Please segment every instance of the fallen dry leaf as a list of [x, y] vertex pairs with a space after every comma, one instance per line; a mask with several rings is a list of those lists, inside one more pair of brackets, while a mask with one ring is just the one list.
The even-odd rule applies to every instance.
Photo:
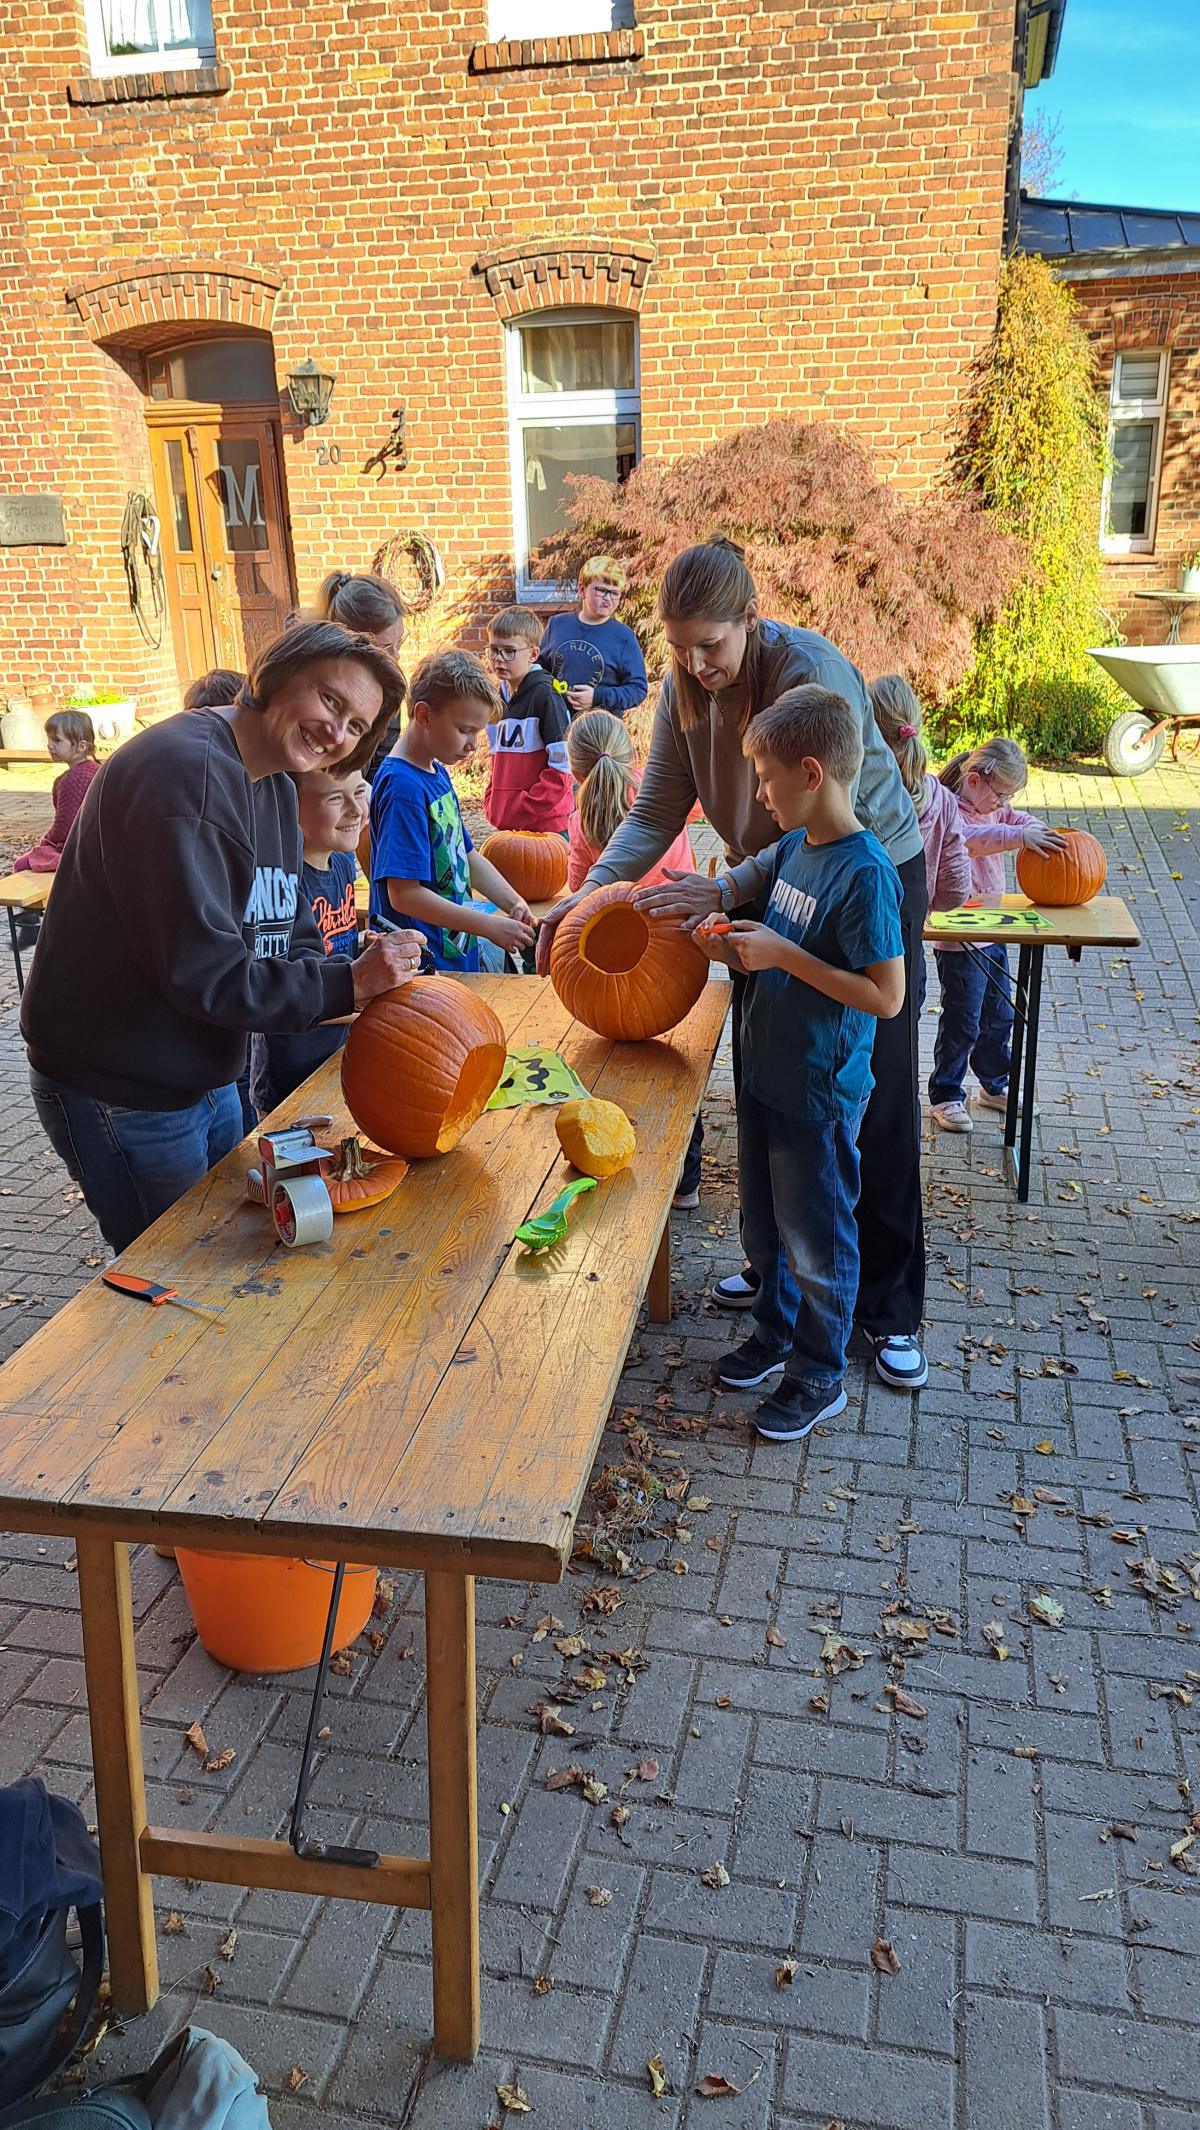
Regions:
[[215, 1994], [221, 1986], [221, 1976], [209, 1965], [203, 1970], [202, 1983], [203, 1992], [207, 1997]]
[[738, 2086], [721, 2074], [705, 2074], [699, 2081], [695, 2089], [698, 2095], [705, 2098], [736, 2097], [740, 2090]]
[[182, 1915], [173, 1911], [168, 1914], [162, 1925], [164, 1935], [175, 1935], [186, 1934], [186, 1926]]
[[531, 2112], [531, 2106], [525, 2093], [517, 2082], [511, 2084], [497, 2085], [495, 2090], [502, 2106], [508, 2112], [524, 2113]]
[[643, 1782], [655, 1781], [660, 1775], [660, 1764], [656, 1758], [647, 1757], [640, 1760], [636, 1766], [628, 1771], [628, 1779]]
[[549, 1975], [541, 1974], [535, 1978], [532, 1987], [534, 1995], [540, 1997], [549, 1994], [553, 1988], [553, 1979]]
[[299, 2091], [308, 2081], [309, 2074], [303, 2066], [293, 2065], [288, 2072], [286, 2082], [289, 2089], [294, 2092]]
[[236, 1757], [236, 1748], [225, 1748], [221, 1752], [206, 1759], [203, 1764], [205, 1772], [219, 1772], [230, 1766]]
[[774, 1626], [769, 1626], [766, 1630], [765, 1639], [770, 1646], [776, 1648], [787, 1648], [786, 1640]]
[[916, 1719], [924, 1719], [927, 1713], [925, 1706], [920, 1703], [898, 1686], [889, 1682], [883, 1689], [884, 1693], [891, 1698], [894, 1709], [897, 1713]]
[[798, 1963], [794, 1960], [788, 1959], [781, 1962], [775, 1969], [775, 1984], [778, 1989], [782, 1989], [792, 1984], [798, 1971]]
[[531, 1641], [536, 1644], [542, 1642], [550, 1633], [555, 1632], [561, 1633], [564, 1628], [564, 1623], [551, 1613], [546, 1613], [541, 1616], [536, 1624], [531, 1636]]
[[1029, 1603], [1029, 1612], [1035, 1619], [1052, 1628], [1061, 1627], [1064, 1616], [1064, 1606], [1045, 1592], [1034, 1594]]
[[597, 1885], [590, 1885], [585, 1888], [586, 1897], [590, 1905], [599, 1908], [609, 1905], [613, 1899], [613, 1893], [611, 1889]]
[[561, 1705], [548, 1702], [540, 1702], [530, 1705], [529, 1712], [537, 1715], [540, 1730], [544, 1735], [573, 1736], [575, 1732], [575, 1725], [564, 1719]]
[[646, 2067], [649, 2075], [653, 2095], [657, 2098], [662, 2097], [671, 2090], [666, 2077], [661, 2054], [648, 2060]]
[[238, 1932], [236, 1928], [231, 1928], [218, 1947], [218, 1955], [226, 1961], [231, 1961], [234, 1956], [238, 1938]]
[[190, 1726], [185, 1733], [185, 1741], [192, 1746], [202, 1761], [208, 1756], [209, 1748], [205, 1733], [201, 1724], [198, 1720]]
[[619, 1830], [627, 1824], [631, 1816], [631, 1808], [624, 1804], [616, 1804], [610, 1812], [610, 1825]]
[[711, 1887], [717, 1889], [727, 1886], [730, 1882], [730, 1876], [723, 1864], [718, 1859], [700, 1872], [701, 1881]]
[[890, 1941], [878, 1939], [870, 1947], [870, 1959], [872, 1967], [879, 1972], [893, 1977], [900, 1972], [900, 1962]]

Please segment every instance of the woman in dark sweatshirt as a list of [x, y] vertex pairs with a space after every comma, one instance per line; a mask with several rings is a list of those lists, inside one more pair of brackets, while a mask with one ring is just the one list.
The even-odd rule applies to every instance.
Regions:
[[[637, 902], [661, 915], [697, 920], [712, 910], [749, 911], [769, 880], [778, 827], [756, 798], [756, 775], [741, 749], [748, 718], [796, 684], [816, 682], [847, 699], [861, 720], [865, 756], [853, 797], [856, 817], [881, 842], [900, 874], [908, 992], [902, 1014], [878, 1024], [873, 1053], [874, 1086], [860, 1132], [861, 1192], [857, 1210], [861, 1263], [856, 1322], [870, 1341], [881, 1380], [901, 1389], [920, 1388], [929, 1372], [919, 1339], [925, 1278], [917, 1075], [918, 966], [928, 899], [921, 834], [911, 799], [877, 728], [861, 673], [830, 642], [814, 631], [764, 620], [742, 552], [732, 541], [718, 539], [683, 551], [665, 573], [658, 604], [673, 659], [662, 686], [642, 782], [630, 813], [589, 873], [580, 895], [608, 882], [641, 880], [681, 831], [697, 798], [727, 848], [727, 871], [716, 881], [698, 873], [641, 890]], [[726, 1307], [752, 1308], [758, 1289], [745, 1271], [717, 1283], [713, 1297]], [[554, 927], [571, 903], [566, 901], [544, 919], [538, 938], [538, 968], [546, 968]], [[735, 979], [734, 1074], [739, 1076], [739, 1007], [744, 978]]]
[[122, 1250], [239, 1141], [243, 1130], [236, 1083], [249, 1031], [299, 1030], [345, 1015], [411, 976], [419, 964], [420, 940], [407, 932], [374, 941], [357, 960], [327, 956], [298, 886], [302, 861], [295, 789], [286, 772], [368, 757], [403, 695], [399, 673], [385, 652], [334, 623], [292, 626], [259, 655], [234, 705], [168, 719], [117, 750], [90, 788], [58, 872], [21, 1009], [38, 1117], [113, 1249]]

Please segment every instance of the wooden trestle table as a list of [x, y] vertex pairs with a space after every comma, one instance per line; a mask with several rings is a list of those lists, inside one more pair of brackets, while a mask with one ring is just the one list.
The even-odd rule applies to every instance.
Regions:
[[[75, 1542], [114, 2001], [131, 2013], [153, 2004], [158, 1988], [151, 1880], [165, 1874], [432, 1910], [434, 2048], [470, 2060], [479, 2044], [474, 1576], [558, 1581], [565, 1571], [578, 1511], [643, 1295], [655, 1321], [670, 1317], [670, 1205], [726, 1014], [730, 987], [714, 980], [681, 1026], [652, 1044], [612, 1045], [574, 1022], [542, 978], [501, 976], [467, 979], [500, 1015], [510, 1044], [557, 1048], [589, 1089], [622, 1104], [638, 1132], [635, 1163], [576, 1204], [565, 1243], [548, 1257], [530, 1257], [511, 1241], [517, 1224], [547, 1205], [566, 1177], [550, 1106], [489, 1112], [449, 1156], [416, 1165], [381, 1207], [336, 1221], [332, 1242], [290, 1251], [274, 1241], [267, 1215], [244, 1199], [247, 1141], [127, 1250], [119, 1263], [222, 1311], [215, 1325], [171, 1306], [152, 1309], [93, 1281], [0, 1370], [0, 1526]], [[381, 1564], [424, 1573], [430, 1855], [357, 1866], [299, 1855], [286, 1842], [174, 1831], [147, 1823], [127, 1548], [139, 1541]], [[349, 1131], [334, 1060], [304, 1085], [273, 1121], [327, 1109]]]

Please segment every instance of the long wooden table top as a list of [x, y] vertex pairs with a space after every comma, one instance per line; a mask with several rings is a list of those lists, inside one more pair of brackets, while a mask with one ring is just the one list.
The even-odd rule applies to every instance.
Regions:
[[29, 909], [45, 909], [55, 876], [53, 873], [37, 873], [30, 871], [21, 871], [0, 877], [0, 908]]
[[[943, 929], [926, 923], [924, 938], [928, 944], [941, 945], [965, 941], [969, 943], [1077, 947], [1126, 947], [1139, 945], [1142, 939], [1130, 910], [1120, 897], [1100, 895], [1082, 906], [1067, 908], [1036, 905], [1022, 894], [1005, 894], [992, 903], [967, 905], [972, 920], [970, 929]], [[1012, 923], [1012, 914], [1033, 911], [1045, 922], [1033, 930]]]
[[[0, 1369], [0, 1528], [63, 1533], [106, 1530], [116, 1537], [198, 1543], [556, 1580], [563, 1571], [578, 1510], [728, 1008], [729, 985], [711, 981], [685, 1023], [652, 1044], [614, 1045], [573, 1021], [543, 978], [504, 976], [467, 979], [501, 1016], [509, 1043], [557, 1048], [588, 1088], [625, 1108], [639, 1138], [633, 1165], [576, 1204], [564, 1246], [532, 1258], [511, 1241], [517, 1225], [547, 1205], [569, 1176], [555, 1137], [555, 1109], [541, 1105], [486, 1114], [447, 1157], [413, 1164], [396, 1193], [375, 1210], [338, 1218], [330, 1243], [290, 1250], [275, 1242], [267, 1214], [243, 1197], [253, 1141], [245, 1141], [118, 1260], [124, 1269], [173, 1284], [184, 1298], [224, 1308], [219, 1328], [168, 1304], [154, 1309], [93, 1281]], [[349, 1131], [335, 1058], [274, 1114], [276, 1124], [326, 1109]]]

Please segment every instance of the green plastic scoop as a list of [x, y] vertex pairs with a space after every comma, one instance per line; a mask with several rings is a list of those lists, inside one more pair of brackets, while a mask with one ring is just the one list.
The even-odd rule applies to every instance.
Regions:
[[568, 1185], [552, 1202], [545, 1212], [522, 1224], [515, 1232], [514, 1240], [519, 1241], [531, 1252], [539, 1252], [554, 1247], [564, 1240], [567, 1232], [568, 1214], [572, 1204], [579, 1196], [597, 1188], [597, 1180], [593, 1178], [580, 1178]]

